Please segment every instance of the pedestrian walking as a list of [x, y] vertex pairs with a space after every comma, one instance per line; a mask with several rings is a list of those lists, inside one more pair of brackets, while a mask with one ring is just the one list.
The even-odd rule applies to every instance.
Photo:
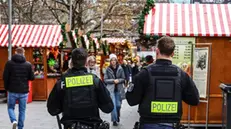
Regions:
[[124, 89], [125, 77], [123, 69], [119, 64], [117, 58], [118, 57], [114, 54], [110, 54], [109, 59], [110, 57], [110, 65], [106, 70], [105, 74], [104, 75], [104, 80], [107, 86], [106, 86], [110, 93], [114, 106], [114, 108], [111, 114], [111, 119], [113, 123], [113, 126], [117, 126], [120, 121], [120, 112], [122, 100], [123, 99], [125, 98], [125, 93]]
[[[20, 47], [16, 49], [15, 55], [12, 56], [11, 60], [8, 61], [5, 65], [4, 71], [3, 73], [4, 87], [8, 92], [7, 102], [8, 104], [8, 112], [10, 119], [10, 120], [13, 125], [12, 129], [15, 129], [18, 125], [18, 129], [23, 129], [24, 125], [26, 108], [27, 100], [28, 96], [29, 88], [28, 82], [34, 80], [34, 74], [33, 72], [31, 63], [27, 61], [24, 55], [25, 54], [25, 50]], [[19, 113], [18, 122], [14, 111], [16, 102], [17, 100], [19, 104]]]
[[87, 60], [87, 71], [90, 73], [94, 74], [99, 78], [101, 78], [100, 73], [100, 69], [96, 64], [96, 60], [95, 56], [89, 56]]

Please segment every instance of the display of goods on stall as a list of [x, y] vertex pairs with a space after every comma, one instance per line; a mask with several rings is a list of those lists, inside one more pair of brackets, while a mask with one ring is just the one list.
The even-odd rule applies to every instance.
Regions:
[[47, 60], [48, 68], [47, 66], [48, 71], [47, 69], [48, 73], [48, 76], [60, 76], [60, 70], [61, 66], [60, 66], [61, 64], [60, 59], [61, 57], [58, 47], [53, 47], [55, 48], [49, 48], [47, 51]]
[[43, 49], [41, 48], [33, 48], [33, 71], [34, 69], [35, 78], [44, 78], [44, 71], [43, 56]]

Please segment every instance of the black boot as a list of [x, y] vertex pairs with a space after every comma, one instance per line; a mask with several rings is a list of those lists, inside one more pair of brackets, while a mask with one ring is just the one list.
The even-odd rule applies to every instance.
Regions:
[[118, 126], [118, 123], [117, 122], [113, 122], [113, 126]]

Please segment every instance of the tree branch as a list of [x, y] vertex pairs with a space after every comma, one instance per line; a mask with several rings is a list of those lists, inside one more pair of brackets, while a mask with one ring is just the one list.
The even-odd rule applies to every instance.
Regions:
[[85, 21], [84, 24], [86, 25], [93, 20], [100, 18], [102, 17], [99, 15], [97, 16], [96, 16]]
[[[101, 20], [105, 21], [109, 15], [113, 10], [114, 6], [118, 3], [119, 0], [115, 0], [109, 7], [107, 11], [103, 17], [103, 19]], [[89, 30], [91, 31], [95, 30], [101, 26], [101, 22], [99, 22], [91, 29]]]
[[[117, 32], [124, 33], [124, 31], [119, 29], [103, 29], [104, 32]], [[98, 29], [96, 30], [90, 31], [93, 32], [100, 32], [102, 30]]]
[[69, 7], [69, 4], [66, 3], [62, 0], [62, 2], [57, 0], [54, 2], [56, 2], [60, 4], [65, 5], [67, 7]]
[[[47, 4], [46, 0], [43, 1], [53, 15], [56, 19], [59, 24], [61, 24], [61, 22], [57, 14], [58, 13], [53, 12], [53, 11], [49, 5]], [[55, 10], [54, 9], [54, 11], [55, 11]]]

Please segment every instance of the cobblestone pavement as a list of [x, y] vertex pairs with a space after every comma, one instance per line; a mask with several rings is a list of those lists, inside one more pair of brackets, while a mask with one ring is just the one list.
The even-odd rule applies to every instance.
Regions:
[[[25, 129], [58, 129], [58, 125], [57, 122], [56, 117], [53, 117], [48, 114], [45, 101], [35, 101], [33, 102], [28, 104], [27, 107], [25, 125]], [[110, 122], [111, 126], [110, 129], [132, 129], [135, 122], [136, 121], [138, 120], [137, 106], [133, 107], [130, 107], [125, 100], [122, 105], [120, 122], [119, 126], [115, 127], [113, 127], [111, 122], [110, 121], [110, 114], [106, 114], [102, 113], [101, 114], [102, 119], [107, 121]], [[7, 104], [3, 103], [4, 104], [0, 104], [0, 129], [10, 129], [12, 128], [7, 111]], [[15, 109], [16, 115], [18, 115], [18, 106], [17, 104]]]

